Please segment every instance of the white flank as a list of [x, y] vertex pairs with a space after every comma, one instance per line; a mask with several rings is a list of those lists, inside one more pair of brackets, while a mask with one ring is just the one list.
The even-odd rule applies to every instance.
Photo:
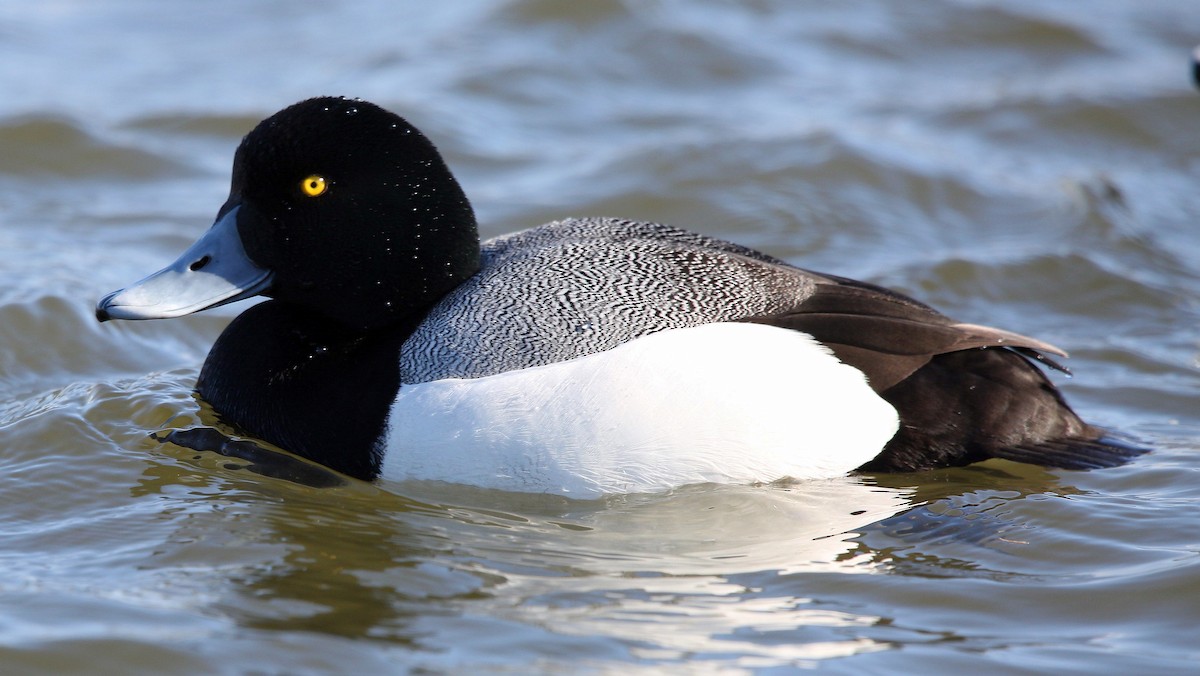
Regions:
[[656, 333], [605, 352], [556, 364], [470, 380], [450, 379], [402, 387], [389, 417], [389, 441], [382, 474], [388, 480], [436, 480], [511, 491], [558, 493], [581, 499], [612, 493], [652, 492], [700, 482], [741, 483], [840, 476], [873, 458], [898, 429], [897, 412], [870, 389], [862, 373], [838, 361], [829, 350], [804, 333], [756, 324], [720, 323]]

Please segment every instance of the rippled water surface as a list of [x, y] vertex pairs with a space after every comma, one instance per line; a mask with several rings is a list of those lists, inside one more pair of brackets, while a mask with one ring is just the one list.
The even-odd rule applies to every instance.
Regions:
[[[513, 0], [454, 3], [220, 1], [187, 5], [59, 0], [0, 5], [0, 306], [0, 668], [2, 673], [473, 671], [753, 671], [806, 666], [839, 672], [1185, 672], [1200, 659], [1200, 341], [1200, 95], [1189, 89], [1187, 55], [1200, 37], [1200, 8], [1188, 0], [1102, 1], [975, 0], [721, 3]], [[807, 267], [874, 281], [915, 294], [956, 317], [1033, 335], [1071, 350], [1074, 379], [1054, 377], [1083, 416], [1152, 444], [1155, 452], [1127, 467], [1081, 474], [998, 462], [947, 471], [780, 486], [695, 486], [664, 494], [581, 502], [432, 485], [345, 484], [320, 489], [265, 475], [245, 462], [156, 441], [150, 433], [214, 424], [189, 391], [208, 347], [239, 306], [167, 322], [96, 324], [91, 311], [96, 298], [168, 262], [207, 227], [226, 194], [232, 149], [258, 119], [293, 101], [319, 94], [359, 95], [404, 114], [437, 142], [472, 197], [487, 236], [570, 215], [613, 215], [668, 222], [747, 244]]]

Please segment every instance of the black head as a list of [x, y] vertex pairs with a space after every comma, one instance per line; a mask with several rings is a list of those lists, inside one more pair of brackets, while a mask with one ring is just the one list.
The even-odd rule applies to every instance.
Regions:
[[260, 122], [242, 141], [234, 157], [231, 191], [212, 228], [171, 266], [102, 300], [96, 309], [99, 318], [141, 319], [179, 316], [260, 293], [355, 330], [390, 326], [425, 310], [478, 269], [480, 252], [472, 206], [431, 142], [404, 119], [368, 102], [326, 96], [297, 103]]
[[230, 198], [221, 211], [240, 205], [236, 227], [250, 260], [273, 273], [273, 283], [266, 295], [313, 310], [357, 329], [390, 324], [433, 303], [477, 270], [479, 263], [478, 235], [471, 205], [431, 142], [407, 121], [369, 102], [323, 97], [292, 105], [264, 120], [244, 138], [235, 155]]

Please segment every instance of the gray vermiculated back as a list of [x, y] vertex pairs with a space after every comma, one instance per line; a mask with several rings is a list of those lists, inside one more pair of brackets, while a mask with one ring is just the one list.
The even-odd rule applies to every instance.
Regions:
[[481, 271], [438, 303], [403, 346], [401, 358], [402, 382], [416, 383], [445, 378], [473, 378], [557, 362], [611, 349], [633, 338], [661, 331], [784, 311], [812, 294], [815, 277], [773, 258], [744, 247], [659, 224], [594, 218], [563, 220], [485, 241]]

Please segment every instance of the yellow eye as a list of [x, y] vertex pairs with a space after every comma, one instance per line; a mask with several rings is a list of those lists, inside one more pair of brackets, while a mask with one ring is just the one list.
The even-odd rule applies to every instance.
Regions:
[[301, 181], [300, 186], [303, 193], [310, 197], [316, 197], [321, 195], [327, 191], [328, 187], [328, 181], [321, 175], [314, 174], [308, 176]]

